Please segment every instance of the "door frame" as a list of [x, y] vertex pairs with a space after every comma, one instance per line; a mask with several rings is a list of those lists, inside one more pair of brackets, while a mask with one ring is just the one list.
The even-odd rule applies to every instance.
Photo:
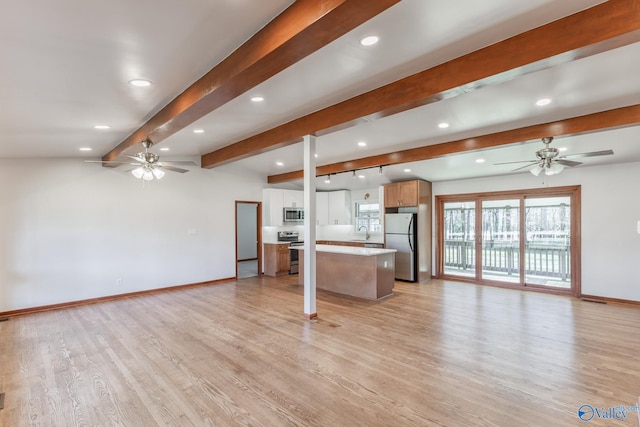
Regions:
[[238, 204], [249, 204], [257, 206], [256, 215], [257, 247], [258, 273], [258, 277], [263, 276], [262, 265], [262, 249], [263, 245], [262, 238], [262, 202], [235, 200], [235, 216], [234, 220], [235, 224], [235, 278], [238, 279], [238, 263], [240, 262], [238, 258], [238, 217]]
[[[558, 294], [568, 294], [581, 297], [581, 185], [567, 186], [491, 192], [444, 195], [435, 196], [436, 222], [436, 277], [443, 279], [471, 282], [471, 283], [525, 290], [530, 290]], [[478, 259], [481, 255], [478, 249], [481, 245], [481, 234], [482, 208], [481, 204], [482, 200], [516, 198], [521, 199], [521, 230], [524, 224], [523, 205], [525, 198], [540, 197], [553, 197], [555, 196], [569, 196], [571, 200], [571, 239], [570, 254], [571, 276], [572, 286], [569, 290], [556, 289], [528, 284], [517, 284], [480, 279], [479, 270], [481, 266]], [[474, 201], [476, 209], [475, 228], [476, 260], [475, 264], [476, 272], [474, 277], [457, 276], [444, 274], [444, 203], [458, 201]], [[521, 251], [524, 247], [524, 240], [520, 239]], [[521, 279], [524, 275], [524, 268], [521, 268]]]

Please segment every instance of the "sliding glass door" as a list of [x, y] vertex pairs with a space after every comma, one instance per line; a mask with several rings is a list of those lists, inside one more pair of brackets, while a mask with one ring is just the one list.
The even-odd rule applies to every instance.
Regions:
[[579, 294], [579, 280], [570, 273], [579, 270], [579, 220], [580, 186], [493, 193], [441, 196], [436, 196], [438, 237], [437, 257], [438, 277], [450, 277], [482, 283], [513, 287], [534, 287], [559, 292]]
[[446, 262], [444, 267], [445, 274], [456, 275], [466, 277], [475, 277], [476, 274], [475, 269], [475, 224], [476, 220], [475, 211], [475, 201], [459, 201], [461, 202], [445, 203], [443, 208], [444, 216], [444, 247]]
[[482, 258], [481, 269], [482, 279], [520, 283], [520, 201], [516, 199], [508, 199], [506, 200], [482, 200], [482, 239], [481, 243], [482, 249]]
[[553, 198], [527, 198], [525, 202], [526, 220], [526, 240], [525, 247], [526, 283], [565, 289], [571, 288], [571, 253], [570, 249], [571, 235], [571, 201], [569, 197], [555, 197]]

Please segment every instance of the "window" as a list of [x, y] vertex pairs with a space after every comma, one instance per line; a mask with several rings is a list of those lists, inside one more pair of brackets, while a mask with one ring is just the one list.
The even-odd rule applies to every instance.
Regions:
[[356, 213], [355, 214], [356, 220], [355, 222], [356, 230], [358, 230], [362, 227], [366, 227], [369, 233], [382, 233], [382, 227], [380, 217], [380, 207], [379, 203], [371, 203], [363, 202], [361, 203], [356, 203], [355, 208]]

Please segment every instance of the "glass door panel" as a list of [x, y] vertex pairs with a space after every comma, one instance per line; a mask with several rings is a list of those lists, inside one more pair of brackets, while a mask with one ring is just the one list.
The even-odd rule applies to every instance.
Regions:
[[448, 275], [455, 275], [469, 277], [475, 277], [475, 201], [468, 201], [466, 202], [460, 202], [444, 203], [444, 220], [443, 224], [444, 228], [444, 273]]
[[482, 269], [482, 279], [520, 283], [520, 231], [520, 202], [517, 198], [512, 200], [482, 200]]
[[571, 228], [570, 224], [571, 212], [571, 197], [552, 197], [548, 198], [525, 198], [525, 224], [526, 228], [525, 257], [525, 284], [545, 286], [566, 289], [571, 288], [570, 255]]

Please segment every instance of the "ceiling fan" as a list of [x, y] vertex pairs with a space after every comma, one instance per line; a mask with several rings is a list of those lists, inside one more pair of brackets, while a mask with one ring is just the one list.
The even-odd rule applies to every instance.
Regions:
[[545, 175], [552, 175], [560, 173], [566, 167], [574, 167], [583, 163], [567, 159], [570, 158], [590, 157], [608, 155], [612, 155], [615, 153], [611, 150], [598, 151], [559, 156], [560, 151], [556, 148], [549, 147], [554, 137], [543, 137], [542, 142], [546, 147], [535, 152], [536, 160], [530, 160], [495, 163], [495, 165], [522, 163], [529, 163], [512, 171], [516, 171], [533, 166], [530, 171], [533, 175], [537, 176], [544, 171]]
[[124, 155], [133, 161], [87, 161], [85, 162], [108, 164], [127, 164], [137, 166], [130, 171], [134, 177], [148, 181], [155, 179], [159, 179], [163, 178], [165, 174], [165, 170], [181, 173], [185, 173], [189, 170], [177, 167], [178, 166], [196, 166], [196, 163], [192, 161], [160, 161], [158, 155], [147, 150], [154, 144], [149, 140], [145, 140], [141, 142], [146, 151], [131, 155]]

